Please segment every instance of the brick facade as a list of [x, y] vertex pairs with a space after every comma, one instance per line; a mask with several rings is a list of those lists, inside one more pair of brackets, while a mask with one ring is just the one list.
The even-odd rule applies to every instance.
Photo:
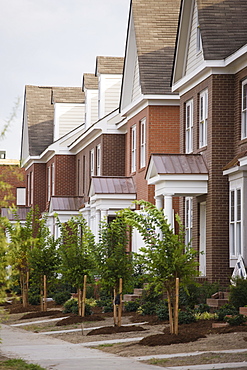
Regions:
[[[179, 138], [178, 134], [179, 130], [179, 106], [148, 106], [128, 121], [127, 125], [126, 146], [126, 161], [125, 172], [126, 176], [133, 176], [136, 185], [137, 193], [137, 199], [143, 199], [154, 203], [154, 185], [147, 185], [147, 181], [145, 179], [146, 168], [147, 168], [149, 158], [152, 153], [177, 153], [179, 150]], [[145, 159], [146, 166], [140, 169], [140, 123], [143, 118], [146, 118], [146, 161]], [[136, 124], [137, 146], [137, 155], [136, 162], [137, 166], [135, 174], [131, 172], [131, 128]]]
[[[17, 188], [25, 188], [25, 170], [16, 165], [10, 165], [0, 164], [0, 178], [1, 184], [3, 181], [3, 186], [1, 187], [0, 198], [1, 207], [7, 207], [11, 206], [16, 205], [16, 195]], [[5, 183], [11, 187], [5, 189]]]

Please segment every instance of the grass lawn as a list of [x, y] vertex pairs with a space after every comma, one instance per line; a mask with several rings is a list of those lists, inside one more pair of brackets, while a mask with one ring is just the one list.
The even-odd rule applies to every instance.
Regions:
[[24, 361], [25, 360], [19, 359], [7, 359], [9, 360], [0, 361], [0, 370], [45, 370], [44, 368], [38, 365], [34, 364], [29, 364]]

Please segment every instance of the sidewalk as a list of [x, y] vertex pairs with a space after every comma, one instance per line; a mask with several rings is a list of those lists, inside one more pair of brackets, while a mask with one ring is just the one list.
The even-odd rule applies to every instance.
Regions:
[[[121, 357], [106, 353], [95, 349], [87, 348], [82, 344], [73, 344], [48, 336], [36, 333], [28, 332], [19, 328], [8, 326], [1, 324], [0, 337], [2, 341], [1, 346], [1, 350], [2, 354], [10, 357], [21, 358], [29, 362], [35, 363], [49, 370], [139, 370], [192, 370], [232, 369], [247, 369], [247, 362], [243, 363], [198, 365], [190, 366], [160, 367], [141, 363], [137, 361], [147, 357], [171, 357], [172, 355], [147, 356], [132, 358]], [[183, 354], [176, 354], [177, 357]], [[235, 350], [238, 352], [244, 350]]]

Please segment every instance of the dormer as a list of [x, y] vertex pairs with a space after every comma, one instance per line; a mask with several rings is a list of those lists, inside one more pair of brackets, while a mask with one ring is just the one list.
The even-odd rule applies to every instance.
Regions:
[[86, 73], [83, 76], [82, 90], [84, 91], [85, 95], [85, 128], [89, 127], [98, 120], [98, 76], [97, 78], [94, 74]]
[[105, 116], [119, 107], [120, 94], [121, 88], [124, 58], [120, 57], [110, 57], [98, 56], [96, 60], [96, 67], [95, 74], [98, 78], [98, 120]]
[[85, 99], [84, 94], [79, 87], [64, 87], [66, 88], [59, 87], [55, 87], [52, 91], [52, 103], [54, 106], [54, 142], [74, 129], [81, 125], [85, 124]]

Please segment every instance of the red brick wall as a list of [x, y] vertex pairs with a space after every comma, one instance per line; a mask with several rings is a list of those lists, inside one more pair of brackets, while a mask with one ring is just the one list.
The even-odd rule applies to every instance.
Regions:
[[[194, 88], [181, 97], [181, 124], [180, 131], [181, 145], [180, 149], [184, 153], [185, 145], [185, 103], [193, 97], [194, 116], [194, 125], [193, 129], [194, 137], [194, 153], [202, 153], [207, 164], [209, 173], [208, 192], [206, 196], [207, 228], [206, 232], [207, 246], [206, 261], [207, 277], [209, 281], [220, 281], [226, 284], [230, 275], [229, 262], [229, 222], [228, 218], [229, 212], [229, 189], [227, 176], [223, 176], [223, 167], [231, 160], [233, 155], [234, 119], [234, 75], [213, 75]], [[208, 135], [207, 146], [199, 150], [199, 93], [206, 88], [208, 88], [208, 102], [209, 106], [208, 115]], [[194, 203], [193, 214], [193, 246], [199, 249], [199, 205], [196, 203], [202, 199], [196, 199]], [[183, 205], [180, 203], [180, 210], [183, 211]]]
[[[151, 153], [179, 153], [179, 106], [149, 106], [128, 121], [127, 127], [126, 144], [126, 175], [128, 176], [132, 175], [136, 184], [137, 192], [137, 199], [143, 199], [154, 203], [154, 185], [149, 185], [148, 187], [145, 177], [146, 170]], [[140, 121], [144, 118], [146, 118], [146, 167], [140, 169], [140, 150], [138, 150], [140, 146]], [[131, 173], [131, 126], [136, 125], [137, 142], [137, 169], [135, 173]]]
[[76, 196], [76, 155], [57, 155], [54, 157], [55, 173], [55, 196]]
[[[41, 212], [45, 211], [46, 207], [46, 164], [42, 163], [35, 163], [27, 169], [26, 174], [26, 190], [28, 187], [27, 181], [27, 177], [32, 171], [33, 175], [33, 204], [30, 205], [33, 206], [38, 206], [40, 211]], [[28, 197], [28, 190], [27, 192], [26, 191]], [[27, 205], [29, 205], [28, 202], [27, 200]]]
[[99, 144], [101, 145], [101, 176], [124, 176], [125, 160], [125, 134], [104, 134], [92, 142], [84, 149], [76, 155], [76, 191], [78, 195], [85, 197], [85, 202], [89, 201], [88, 200], [88, 192], [89, 190], [91, 177], [90, 172], [90, 151], [94, 148], [94, 172], [96, 176], [96, 149]]
[[5, 189], [1, 186], [0, 197], [0, 201], [1, 207], [8, 207], [14, 205], [16, 205], [16, 188], [19, 187], [25, 187], [25, 170], [16, 165], [0, 165], [0, 181], [6, 183], [10, 185], [10, 189]]

